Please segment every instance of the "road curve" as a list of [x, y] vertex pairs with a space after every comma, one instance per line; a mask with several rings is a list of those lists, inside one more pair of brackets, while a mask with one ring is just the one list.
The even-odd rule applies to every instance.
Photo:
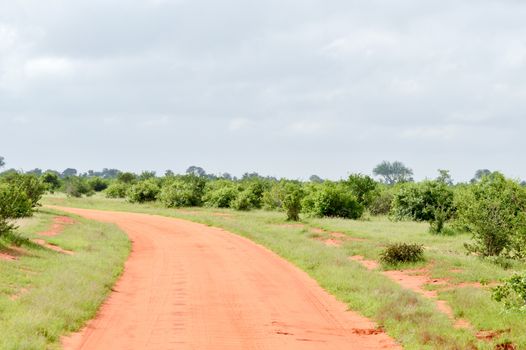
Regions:
[[246, 239], [223, 230], [183, 220], [142, 214], [53, 207], [61, 210], [99, 221], [115, 223], [128, 234], [132, 242], [132, 251], [122, 276], [95, 318], [82, 331], [62, 340], [64, 348], [89, 350], [148, 349], [257, 350], [306, 349], [399, 349], [395, 342], [384, 333], [375, 330], [375, 324], [354, 312], [346, 311], [346, 306], [327, 293], [308, 275], [268, 250]]

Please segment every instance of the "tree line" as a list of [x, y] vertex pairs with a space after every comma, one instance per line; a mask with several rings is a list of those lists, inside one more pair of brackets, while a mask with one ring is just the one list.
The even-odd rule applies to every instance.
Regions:
[[[0, 234], [11, 231], [13, 227], [12, 220], [31, 214], [44, 192], [60, 191], [74, 197], [89, 196], [99, 192], [109, 198], [121, 198], [133, 203], [157, 202], [166, 207], [173, 208], [198, 206], [244, 210], [260, 209], [282, 211], [289, 220], [300, 220], [300, 215], [318, 217], [338, 217], [358, 220], [365, 215], [386, 215], [392, 220], [411, 220], [428, 222], [432, 234], [453, 234], [457, 232], [470, 232], [474, 239], [466, 245], [467, 251], [478, 255], [522, 259], [526, 258], [526, 190], [522, 184], [499, 173], [483, 169], [477, 171], [469, 183], [454, 184], [448, 170], [438, 170], [437, 178], [414, 182], [412, 170], [400, 162], [390, 162], [384, 161], [373, 169], [373, 174], [381, 180], [362, 174], [352, 174], [338, 181], [325, 180], [315, 175], [304, 181], [262, 176], [257, 173], [246, 173], [238, 178], [227, 173], [219, 175], [208, 174], [202, 167], [190, 166], [184, 174], [177, 174], [167, 170], [162, 177], [150, 170], [138, 174], [111, 169], [79, 173], [71, 167], [62, 171], [30, 171], [25, 173], [10, 169], [0, 174]], [[0, 156], [0, 167], [5, 165], [4, 159]]]

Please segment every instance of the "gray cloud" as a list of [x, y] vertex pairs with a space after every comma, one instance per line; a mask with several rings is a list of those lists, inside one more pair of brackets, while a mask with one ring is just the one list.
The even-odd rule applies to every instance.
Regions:
[[382, 159], [399, 159], [413, 167], [418, 178], [435, 176], [436, 168], [450, 168], [456, 179], [468, 180], [477, 168], [501, 169], [512, 176], [526, 178], [526, 166], [518, 162], [524, 142], [526, 99], [526, 3], [512, 0], [458, 1], [316, 1], [312, 0], [270, 1], [151, 0], [135, 1], [54, 1], [50, 3], [34, 1], [0, 3], [0, 154], [6, 157], [9, 166], [20, 168], [44, 167], [89, 169], [113, 166], [131, 170], [172, 168], [181, 171], [193, 163], [212, 171], [258, 171], [269, 174], [304, 178], [313, 173], [336, 178], [353, 171], [369, 172]]

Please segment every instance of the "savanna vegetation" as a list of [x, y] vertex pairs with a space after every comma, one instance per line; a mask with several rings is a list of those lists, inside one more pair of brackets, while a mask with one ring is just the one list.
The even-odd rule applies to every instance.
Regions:
[[[44, 198], [45, 203], [94, 208], [143, 212], [180, 217], [221, 227], [245, 236], [268, 247], [309, 273], [325, 288], [356, 310], [375, 320], [407, 348], [415, 349], [522, 348], [526, 348], [526, 296], [526, 278], [523, 271], [526, 266], [526, 190], [518, 180], [506, 178], [503, 174], [484, 169], [477, 171], [471, 182], [455, 184], [448, 171], [439, 169], [437, 178], [414, 182], [412, 170], [400, 162], [382, 162], [372, 172], [378, 179], [362, 174], [353, 174], [336, 181], [323, 179], [315, 175], [304, 181], [266, 177], [247, 172], [240, 179], [227, 174], [213, 175], [196, 166], [190, 167], [184, 175], [168, 171], [161, 177], [150, 171], [137, 174], [111, 169], [80, 174], [72, 167], [61, 172], [36, 170], [26, 173], [9, 170], [0, 175], [0, 201], [19, 204], [1, 210], [0, 218], [4, 234], [14, 230], [13, 220], [31, 214], [45, 191], [51, 194]], [[467, 328], [456, 328], [447, 316], [436, 311], [432, 302], [398, 285], [381, 274], [383, 270], [425, 267], [430, 277], [447, 281], [449, 287], [443, 289], [431, 284], [424, 287], [437, 292], [438, 298], [448, 302], [456, 318], [466, 319], [471, 325]], [[369, 271], [357, 262], [348, 260], [351, 255], [379, 262], [380, 269]], [[345, 235], [338, 246], [329, 246], [323, 243], [333, 231]], [[492, 335], [483, 340], [480, 332], [488, 332]], [[228, 213], [222, 216], [209, 215], [216, 212]], [[285, 225], [288, 220], [299, 224]]]

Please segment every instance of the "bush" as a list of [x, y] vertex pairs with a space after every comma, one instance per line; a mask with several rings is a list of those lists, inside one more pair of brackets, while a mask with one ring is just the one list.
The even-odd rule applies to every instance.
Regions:
[[366, 175], [358, 174], [353, 174], [348, 177], [347, 184], [351, 191], [356, 197], [359, 203], [365, 206], [369, 206], [373, 200], [375, 196], [374, 195], [377, 188], [378, 184], [375, 180], [370, 177]]
[[107, 198], [125, 198], [127, 194], [127, 192], [130, 186], [128, 184], [121, 182], [115, 182], [111, 184], [110, 184], [106, 190], [105, 189], [105, 194]]
[[65, 179], [64, 182], [64, 191], [68, 196], [75, 197], [82, 197], [82, 195], [91, 196], [94, 192], [91, 187], [88, 183], [86, 179], [79, 177], [73, 176]]
[[225, 180], [219, 180], [215, 181], [212, 181], [206, 184], [203, 198], [203, 202], [205, 206], [211, 207], [222, 208], [229, 208], [238, 195], [239, 191], [238, 186], [231, 181]]
[[6, 175], [2, 177], [2, 181], [11, 185], [17, 188], [21, 191], [25, 193], [27, 197], [31, 202], [32, 207], [36, 207], [42, 196], [46, 191], [46, 187], [39, 179], [36, 175], [30, 174], [21, 174], [17, 172], [11, 172]]
[[7, 183], [0, 183], [0, 237], [15, 227], [10, 221], [11, 220], [32, 215], [33, 203], [26, 193], [19, 188]]
[[201, 206], [204, 189], [206, 182], [203, 178], [198, 177], [194, 175], [186, 175], [184, 176], [176, 177], [171, 180], [166, 182], [161, 189], [159, 196], [160, 201], [167, 207]]
[[155, 179], [148, 179], [150, 180], [145, 180], [137, 183], [131, 186], [127, 192], [127, 198], [129, 202], [136, 203], [142, 203], [156, 200], [159, 193], [160, 189]]
[[491, 176], [486, 176], [480, 181], [458, 192], [455, 200], [458, 208], [457, 215], [458, 224], [473, 234], [473, 242], [465, 245], [468, 251], [485, 256], [501, 256], [511, 258], [524, 258], [526, 254], [526, 191], [515, 181], [506, 179], [501, 173], [492, 173]]
[[313, 216], [320, 217], [328, 216], [329, 217], [339, 217], [355, 219], [359, 218], [363, 215], [364, 207], [357, 200], [355, 196], [343, 185], [340, 183], [334, 183], [326, 181], [325, 183], [314, 185], [310, 185], [308, 193], [302, 202], [303, 211], [308, 214]]
[[388, 215], [391, 210], [394, 196], [391, 192], [387, 191], [382, 191], [374, 197], [374, 198], [371, 202], [368, 207], [369, 210], [372, 215]]
[[441, 233], [444, 226], [445, 222], [451, 218], [454, 212], [454, 193], [444, 182], [438, 181], [425, 181], [418, 184], [411, 183], [403, 185], [395, 195], [392, 204], [391, 217], [396, 220], [409, 219], [417, 221], [428, 221], [431, 227], [431, 231], [435, 233]]
[[252, 179], [245, 181], [242, 185], [242, 190], [238, 193], [236, 198], [231, 205], [233, 209], [240, 210], [249, 210], [255, 208], [261, 208], [263, 194], [265, 190], [265, 186], [263, 182], [259, 180]]
[[287, 220], [298, 221], [299, 217], [302, 207], [301, 203], [304, 196], [304, 192], [300, 184], [289, 182], [284, 185], [284, 194], [282, 202], [283, 203], [283, 207], [286, 211], [287, 216]]
[[45, 172], [41, 177], [41, 181], [49, 192], [54, 193], [54, 191], [59, 189], [61, 185], [60, 180], [58, 173], [50, 171]]
[[380, 254], [380, 258], [381, 262], [388, 264], [394, 264], [424, 261], [424, 250], [422, 245], [417, 244], [397, 243], [388, 245], [386, 249]]
[[492, 295], [493, 299], [499, 302], [503, 302], [506, 308], [511, 309], [517, 309], [521, 311], [526, 311], [526, 274], [521, 274], [523, 275], [517, 274], [508, 279], [504, 281], [504, 284], [493, 288]]
[[96, 192], [100, 192], [104, 190], [108, 187], [108, 182], [105, 180], [99, 177], [93, 177], [88, 180], [88, 184], [91, 188], [92, 190]]

